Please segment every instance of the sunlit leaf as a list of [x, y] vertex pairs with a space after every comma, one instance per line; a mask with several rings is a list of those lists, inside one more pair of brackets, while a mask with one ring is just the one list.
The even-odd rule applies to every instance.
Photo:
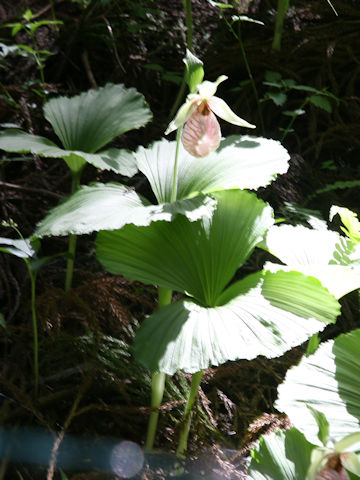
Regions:
[[360, 243], [360, 223], [356, 213], [346, 208], [333, 205], [330, 210], [330, 214], [329, 217], [330, 221], [333, 220], [334, 216], [338, 214], [341, 220], [345, 227], [340, 227], [346, 235], [355, 243]]
[[[355, 249], [350, 241], [335, 232], [323, 229], [319, 230], [314, 230], [301, 226], [282, 225], [272, 227], [269, 231], [266, 238], [266, 248], [291, 270], [296, 270], [319, 279], [322, 283], [336, 298], [340, 298], [346, 294], [360, 287], [360, 269], [358, 265], [360, 254], [360, 249]], [[283, 269], [283, 266], [267, 263], [265, 267], [274, 272], [278, 268]]]
[[338, 337], [321, 345], [314, 355], [302, 359], [298, 366], [291, 368], [287, 373], [284, 383], [279, 386], [276, 408], [289, 416], [292, 423], [313, 443], [319, 444], [317, 423], [307, 407], [309, 405], [324, 414], [329, 424], [329, 437], [335, 441], [339, 441], [348, 434], [360, 431], [360, 330], [358, 329]]
[[51, 124], [65, 149], [94, 153], [111, 141], [114, 137], [118, 136], [130, 130], [142, 127], [152, 118], [151, 112], [146, 104], [143, 96], [133, 88], [126, 88], [121, 84], [107, 84], [106, 86], [95, 90], [90, 90], [73, 97], [60, 97], [52, 99], [44, 105], [44, 116]]
[[121, 150], [113, 148], [94, 154], [87, 153], [82, 151], [72, 150], [64, 150], [51, 141], [44, 137], [29, 134], [18, 130], [8, 129], [0, 132], [0, 148], [8, 152], [31, 153], [50, 158], [63, 158], [68, 164], [69, 168], [76, 172], [81, 170], [87, 162], [95, 166], [104, 170], [111, 170], [117, 173], [131, 177], [137, 172], [137, 169], [133, 155], [126, 150]]
[[[178, 198], [190, 197], [199, 192], [210, 193], [218, 190], [234, 188], [247, 189], [255, 189], [267, 185], [276, 178], [278, 174], [285, 173], [288, 168], [289, 155], [279, 142], [259, 137], [241, 136], [231, 136], [222, 141], [218, 150], [203, 158], [195, 158], [189, 154], [181, 147], [179, 155]], [[153, 144], [148, 148], [140, 147], [135, 154], [138, 167], [147, 177], [159, 203], [170, 201], [171, 197], [176, 142], [170, 142], [163, 140]]]
[[[135, 354], [137, 359], [151, 370], [172, 374], [179, 370], [193, 373], [211, 366], [221, 364], [228, 360], [245, 359], [252, 359], [262, 354], [268, 358], [279, 356], [287, 350], [305, 340], [315, 332], [321, 330], [328, 321], [335, 321], [340, 306], [330, 294], [314, 279], [308, 279], [297, 272], [283, 273], [288, 281], [288, 291], [283, 291], [283, 281], [278, 275], [260, 272], [249, 276], [237, 283], [231, 299], [226, 296], [227, 303], [221, 302], [221, 306], [207, 308], [186, 300], [180, 301], [158, 310], [144, 321], [136, 335], [135, 344]], [[311, 288], [319, 303], [315, 306], [312, 299], [302, 299], [298, 292], [309, 292]], [[277, 292], [277, 305], [272, 298], [267, 300], [268, 291]]]
[[83, 186], [73, 195], [51, 210], [47, 216], [38, 224], [35, 233], [37, 237], [66, 235], [70, 233], [79, 234], [86, 234], [94, 231], [119, 229], [128, 224], [144, 226], [153, 221], [171, 221], [176, 214], [183, 214], [192, 221], [206, 215], [210, 216], [215, 205], [215, 201], [203, 195], [170, 204], [154, 205], [139, 197], [135, 191], [116, 183], [103, 184], [95, 183], [89, 186]]
[[118, 231], [100, 232], [96, 241], [98, 258], [106, 270], [112, 273], [121, 274], [132, 280], [137, 280], [166, 288], [187, 292], [206, 305], [213, 304], [226, 285], [232, 278], [238, 267], [243, 264], [273, 222], [272, 209], [253, 194], [239, 190], [229, 190], [215, 193], [214, 197], [217, 202], [217, 207], [212, 217], [207, 216], [196, 222], [191, 222], [181, 214], [170, 223], [164, 222], [156, 222], [145, 228], [129, 225]]

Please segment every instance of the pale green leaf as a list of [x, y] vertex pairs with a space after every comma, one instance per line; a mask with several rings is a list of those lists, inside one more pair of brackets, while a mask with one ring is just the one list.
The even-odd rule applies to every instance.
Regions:
[[[322, 283], [336, 298], [340, 298], [346, 294], [360, 287], [360, 269], [358, 265], [360, 254], [360, 249], [355, 249], [351, 242], [335, 232], [323, 229], [319, 230], [312, 230], [302, 226], [281, 225], [272, 227], [269, 231], [265, 241], [267, 250], [288, 266], [287, 270], [297, 270], [305, 274], [318, 278]], [[267, 263], [266, 268], [272, 271], [282, 267]]]
[[314, 447], [306, 439], [297, 429], [293, 428], [286, 431], [276, 431], [268, 435], [261, 437], [259, 444], [251, 451], [252, 460], [248, 472], [249, 476], [249, 480], [305, 480], [311, 457], [311, 453]]
[[191, 222], [183, 216], [177, 216], [171, 223], [163, 222], [156, 222], [145, 228], [128, 225], [119, 231], [107, 232], [100, 232], [96, 241], [98, 259], [109, 272], [123, 275], [131, 280], [137, 280], [166, 288], [187, 292], [206, 305], [214, 304], [217, 297], [232, 278], [238, 267], [243, 264], [273, 222], [272, 209], [253, 194], [239, 190], [230, 190], [214, 193], [214, 197], [218, 204], [212, 218], [207, 216], [196, 222]]
[[330, 222], [334, 217], [337, 213], [339, 215], [341, 220], [345, 227], [341, 227], [345, 234], [355, 243], [360, 243], [360, 223], [357, 217], [356, 213], [346, 208], [333, 205], [330, 210], [330, 214], [329, 216]]
[[[252, 359], [260, 355], [270, 358], [278, 356], [307, 338], [324, 327], [324, 322], [335, 321], [340, 306], [318, 282], [307, 284], [307, 279], [296, 272], [284, 273], [288, 280], [289, 287], [294, 295], [282, 291], [283, 280], [279, 278], [279, 274], [263, 274], [261, 272], [247, 277], [236, 284], [236, 296], [213, 308], [206, 308], [186, 300], [180, 301], [158, 310], [143, 322], [135, 338], [135, 354], [137, 359], [151, 370], [172, 374], [179, 370], [193, 373], [211, 366], [221, 364], [228, 360], [245, 359]], [[317, 296], [320, 305], [313, 306], [313, 299], [303, 299], [298, 295], [297, 289], [305, 293], [313, 290], [312, 294]], [[274, 293], [276, 285], [278, 294], [278, 304], [285, 308], [279, 308], [272, 299], [267, 299], [264, 294], [271, 288]], [[301, 316], [292, 312], [301, 312]]]
[[326, 447], [328, 441], [329, 435], [329, 424], [324, 413], [321, 412], [309, 405], [307, 405], [316, 422], [318, 426], [318, 437], [321, 443]]
[[140, 198], [135, 191], [116, 183], [103, 184], [95, 183], [89, 186], [82, 186], [77, 192], [54, 208], [49, 213], [37, 226], [35, 233], [36, 237], [66, 235], [70, 233], [79, 234], [86, 234], [94, 231], [119, 229], [128, 224], [145, 226], [154, 221], [171, 221], [176, 214], [184, 214], [191, 220], [196, 220], [204, 215], [210, 216], [215, 204], [214, 200], [208, 197], [200, 196], [169, 204], [153, 205]]
[[[218, 190], [235, 188], [255, 190], [261, 186], [265, 186], [275, 179], [278, 174], [285, 173], [288, 168], [289, 155], [279, 142], [259, 137], [241, 136], [231, 136], [221, 142], [219, 149], [206, 157], [202, 158], [195, 158], [186, 152], [181, 145], [179, 155], [178, 198], [191, 197], [199, 192], [210, 193]], [[140, 147], [135, 154], [138, 167], [147, 177], [159, 203], [168, 202], [171, 198], [171, 193], [176, 143], [163, 140], [153, 144], [148, 148]]]
[[298, 366], [291, 368], [287, 373], [284, 383], [279, 386], [278, 393], [277, 409], [286, 413], [295, 427], [302, 431], [311, 442], [319, 444], [317, 436], [318, 427], [312, 415], [307, 407], [309, 405], [324, 414], [329, 424], [329, 437], [335, 441], [339, 441], [351, 433], [358, 432], [360, 428], [360, 329], [341, 335], [334, 341], [329, 341], [321, 345], [314, 355], [302, 359]]
[[75, 172], [80, 171], [87, 162], [99, 168], [106, 170], [111, 170], [117, 173], [128, 176], [133, 176], [137, 171], [137, 169], [133, 155], [126, 150], [120, 150], [113, 148], [94, 154], [87, 153], [82, 151], [72, 150], [64, 150], [48, 139], [43, 137], [26, 133], [19, 130], [8, 129], [0, 132], [0, 148], [8, 152], [31, 153], [50, 158], [63, 158], [71, 169]]
[[60, 97], [52, 99], [44, 105], [44, 116], [50, 123], [65, 149], [94, 153], [107, 144], [116, 137], [130, 130], [142, 127], [151, 119], [152, 115], [142, 95], [133, 88], [126, 88], [121, 84], [107, 84], [106, 86], [95, 90], [90, 90], [73, 97]]

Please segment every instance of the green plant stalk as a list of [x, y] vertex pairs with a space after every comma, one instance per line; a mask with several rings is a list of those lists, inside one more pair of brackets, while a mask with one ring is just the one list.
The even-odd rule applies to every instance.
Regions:
[[33, 335], [33, 348], [34, 370], [34, 390], [35, 398], [39, 397], [38, 396], [39, 380], [39, 356], [38, 349], [39, 351], [38, 342], [38, 329], [37, 325], [36, 302], [36, 281], [37, 273], [32, 271], [30, 263], [28, 259], [24, 259], [26, 263], [30, 278], [31, 284], [31, 309], [32, 313]]
[[[193, 53], [193, 30], [192, 13], [192, 9], [191, 0], [183, 0], [183, 6], [185, 11], [186, 17], [186, 25], [187, 29], [186, 38], [186, 44], [188, 49]], [[186, 87], [186, 68], [185, 68], [181, 85], [174, 103], [170, 111], [170, 121], [174, 117], [177, 110], [184, 96]]]
[[185, 419], [181, 429], [179, 438], [178, 447], [176, 453], [178, 457], [182, 458], [187, 448], [187, 444], [188, 438], [191, 422], [192, 412], [192, 408], [194, 404], [197, 397], [199, 388], [203, 374], [202, 370], [192, 375], [192, 379], [188, 398], [185, 409], [184, 418]]
[[182, 127], [179, 127], [177, 131], [176, 144], [176, 148], [174, 166], [173, 177], [173, 181], [171, 198], [171, 202], [175, 202], [177, 198], [177, 191], [178, 171], [178, 160], [180, 145], [181, 135], [182, 131]]
[[153, 448], [157, 427], [159, 415], [159, 408], [161, 404], [163, 396], [165, 385], [165, 380], [166, 376], [164, 372], [160, 372], [152, 374], [151, 385], [151, 406], [152, 410], [150, 414], [148, 425], [147, 434], [145, 444], [145, 450], [150, 452]]
[[[151, 406], [153, 410], [150, 414], [145, 445], [146, 451], [151, 451], [153, 448], [157, 427], [159, 415], [159, 408], [162, 401], [165, 385], [166, 374], [162, 372], [152, 374], [151, 389]], [[171, 196], [171, 202], [175, 202], [177, 198], [178, 165], [178, 161], [182, 127], [177, 129], [176, 146], [173, 174], [173, 180]], [[192, 23], [191, 0], [183, 0], [183, 3], [186, 14], [187, 34], [187, 46], [190, 51], [192, 51]], [[158, 287], [158, 303], [159, 309], [170, 304], [172, 299], [172, 291], [164, 288]], [[182, 85], [177, 98], [180, 101], [183, 95], [186, 84], [185, 79], [186, 72], [185, 70]]]
[[[161, 404], [163, 396], [165, 384], [165, 374], [161, 372], [152, 375], [151, 390], [151, 404], [152, 410], [150, 414], [145, 444], [145, 448], [148, 452], [152, 450], [155, 438], [157, 428], [159, 413], [159, 408]], [[178, 158], [181, 138], [182, 126], [177, 131], [176, 146], [173, 175], [173, 181], [171, 197], [171, 202], [175, 202], [177, 197]], [[171, 303], [172, 295], [172, 291], [164, 288], [158, 287], [158, 307], [161, 308]]]
[[33, 52], [34, 50], [34, 57], [37, 64], [39, 68], [41, 83], [44, 88], [44, 86], [45, 82], [43, 64], [42, 64], [40, 55], [36, 40], [36, 38], [32, 30], [28, 30], [34, 47]]
[[[66, 275], [65, 282], [65, 292], [67, 292], [71, 289], [72, 283], [73, 274], [75, 258], [76, 249], [77, 235], [75, 234], [70, 234], [69, 236], [68, 251], [69, 257], [67, 261]], [[72, 184], [71, 193], [74, 193], [78, 188], [80, 184], [80, 177], [83, 170], [76, 172], [72, 172]]]
[[[146, 451], [151, 451], [153, 448], [157, 427], [159, 415], [159, 408], [161, 404], [163, 396], [165, 385], [166, 374], [162, 372], [152, 374], [151, 385], [151, 406], [153, 410], [151, 411], [149, 419], [145, 447]], [[158, 287], [158, 308], [161, 308], [171, 303], [172, 295], [172, 291], [164, 288]]]
[[272, 44], [272, 50], [276, 51], [280, 51], [284, 19], [289, 7], [290, 0], [278, 0], [277, 7], [277, 12], [274, 36]]
[[263, 117], [262, 113], [261, 104], [259, 98], [258, 92], [252, 73], [247, 57], [245, 49], [242, 38], [241, 25], [240, 20], [238, 23], [238, 33], [235, 32], [230, 22], [228, 21], [223, 12], [221, 8], [220, 11], [223, 19], [232, 33], [235, 38], [237, 39], [243, 59], [246, 70], [251, 84], [254, 95], [256, 101], [260, 124], [262, 135], [265, 135], [265, 130]]

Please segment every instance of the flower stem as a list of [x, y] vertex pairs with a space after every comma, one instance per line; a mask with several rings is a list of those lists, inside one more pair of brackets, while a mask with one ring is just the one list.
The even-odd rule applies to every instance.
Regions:
[[176, 453], [178, 457], [183, 457], [185, 452], [187, 448], [187, 443], [191, 422], [191, 411], [195, 401], [197, 397], [199, 388], [203, 374], [202, 370], [192, 375], [192, 379], [188, 398], [185, 409], [184, 417], [184, 421], [180, 433], [177, 451]]
[[182, 127], [179, 127], [177, 131], [176, 144], [176, 148], [174, 165], [173, 176], [173, 181], [171, 198], [171, 202], [175, 202], [177, 198], [177, 191], [178, 171], [178, 160], [180, 144], [181, 135], [182, 131]]

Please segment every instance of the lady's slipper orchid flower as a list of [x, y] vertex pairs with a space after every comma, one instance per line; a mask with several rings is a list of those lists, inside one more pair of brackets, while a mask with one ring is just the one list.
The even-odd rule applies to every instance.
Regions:
[[255, 128], [255, 126], [238, 117], [230, 108], [225, 101], [214, 95], [219, 84], [228, 78], [223, 75], [218, 78], [215, 82], [204, 81], [196, 87], [198, 93], [188, 95], [185, 103], [180, 108], [175, 118], [169, 125], [165, 133], [166, 135], [184, 125], [182, 136], [182, 142], [185, 149], [192, 155], [196, 157], [202, 157], [217, 149], [221, 139], [221, 132], [219, 124], [215, 115], [235, 125], [250, 128]]
[[341, 440], [334, 444], [332, 448], [322, 447], [317, 447], [312, 451], [311, 458], [311, 463], [307, 473], [306, 480], [351, 480], [347, 470], [358, 476], [360, 475], [360, 460], [358, 455], [352, 450], [358, 450], [360, 441], [360, 433], [356, 433], [348, 435]]

